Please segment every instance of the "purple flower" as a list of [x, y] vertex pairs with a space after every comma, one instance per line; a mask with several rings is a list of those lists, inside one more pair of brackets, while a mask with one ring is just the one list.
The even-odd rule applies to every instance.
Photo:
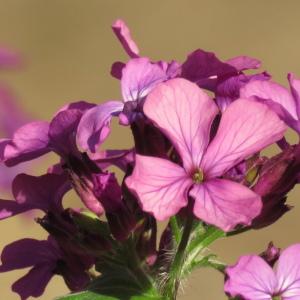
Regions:
[[274, 271], [267, 262], [260, 257], [255, 255], [243, 256], [241, 257], [236, 265], [227, 268], [226, 271], [228, 278], [225, 284], [225, 292], [234, 297], [239, 296], [246, 300], [270, 300], [274, 299], [291, 300], [297, 300], [300, 296], [300, 244], [295, 244], [285, 249], [280, 256], [278, 263]]
[[300, 93], [300, 80], [295, 78], [293, 74], [288, 74], [288, 79], [290, 87], [290, 91], [284, 87], [274, 82], [266, 81], [253, 81], [249, 83], [241, 89], [241, 97], [250, 98], [254, 98], [259, 101], [263, 102], [270, 106], [285, 122], [299, 134], [300, 132], [300, 99], [299, 101]]
[[195, 199], [193, 211], [198, 218], [210, 224], [214, 224], [226, 231], [233, 229], [238, 224], [250, 224], [253, 218], [259, 214], [262, 205], [260, 196], [241, 184], [228, 180], [219, 178], [227, 171], [238, 163], [281, 138], [286, 128], [285, 124], [280, 120], [276, 114], [265, 105], [252, 101], [241, 99], [234, 102], [229, 106], [222, 116], [218, 130], [213, 140], [209, 143], [210, 135], [210, 127], [218, 111], [217, 106], [198, 86], [184, 79], [174, 79], [161, 84], [150, 93], [144, 106], [144, 114], [171, 140], [182, 160], [182, 166], [164, 159], [140, 155], [136, 155], [136, 164], [132, 175], [126, 179], [127, 185], [137, 196], [144, 211], [152, 213], [159, 220], [164, 220], [175, 214], [183, 207], [187, 206], [189, 196]]
[[18, 174], [14, 180], [12, 186], [13, 193], [15, 200], [0, 200], [0, 220], [17, 215], [18, 214], [26, 212], [30, 210], [37, 209], [44, 211], [46, 213], [50, 211], [59, 213], [63, 210], [62, 199], [64, 195], [71, 187], [66, 174], [56, 175], [58, 174], [47, 174], [37, 177], [24, 174]]
[[[97, 165], [91, 161], [87, 155], [81, 153], [77, 146], [76, 136], [77, 130], [84, 137], [86, 128], [78, 126], [84, 111], [94, 106], [93, 105], [82, 101], [81, 102], [73, 103], [60, 110], [55, 116], [50, 123], [46, 122], [33, 122], [25, 125], [16, 131], [11, 139], [3, 139], [0, 143], [0, 154], [3, 160], [9, 167], [25, 161], [31, 160], [51, 151], [59, 155], [61, 159], [61, 169], [65, 169], [69, 173], [72, 184], [84, 203], [89, 209], [97, 214], [103, 213], [103, 206], [94, 194], [94, 176], [106, 176], [107, 172], [103, 172]], [[106, 137], [109, 125], [107, 120], [99, 130], [103, 142]], [[111, 156], [104, 159], [105, 163], [113, 163], [116, 159], [119, 165], [125, 165], [120, 156], [116, 157]], [[97, 163], [101, 165], [101, 158]], [[124, 162], [126, 158], [124, 155]]]
[[12, 290], [20, 295], [21, 299], [25, 300], [31, 297], [38, 297], [42, 295], [47, 285], [53, 276], [57, 274], [62, 275], [69, 288], [73, 291], [77, 291], [82, 289], [89, 283], [90, 279], [87, 273], [88, 270], [91, 266], [91, 260], [82, 256], [82, 257], [70, 252], [66, 253], [61, 249], [54, 239], [49, 237], [48, 240], [22, 239], [7, 245], [2, 252], [1, 257], [2, 265], [0, 265], [0, 272], [4, 272], [32, 267], [27, 274], [15, 282], [12, 286]]

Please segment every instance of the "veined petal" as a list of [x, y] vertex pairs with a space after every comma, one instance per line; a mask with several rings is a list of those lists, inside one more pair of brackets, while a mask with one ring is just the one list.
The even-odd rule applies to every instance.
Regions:
[[115, 34], [121, 43], [123, 47], [126, 52], [130, 57], [134, 58], [139, 56], [139, 50], [136, 44], [132, 38], [129, 29], [124, 21], [120, 19], [118, 19], [113, 23], [112, 28]]
[[1, 159], [9, 166], [13, 166], [22, 162], [28, 161], [38, 157], [50, 151], [49, 144], [48, 129], [49, 131], [49, 123], [41, 121], [35, 121], [27, 124], [19, 128], [14, 134], [11, 140], [4, 139], [0, 142], [1, 154]]
[[176, 214], [181, 208], [186, 206], [188, 202], [187, 193], [188, 189], [192, 184], [192, 180], [187, 175], [183, 168], [167, 160], [159, 158], [136, 155], [136, 164], [132, 175], [126, 179], [126, 184], [137, 196], [143, 210], [153, 214], [156, 219], [160, 220], [164, 220]]
[[173, 79], [161, 84], [150, 93], [144, 105], [144, 112], [162, 131], [170, 139], [182, 158], [185, 169], [189, 172], [198, 167], [208, 143], [210, 134], [210, 127], [212, 122], [218, 111], [216, 104], [195, 84], [183, 79]]
[[77, 143], [83, 150], [88, 151], [95, 152], [100, 144], [106, 139], [110, 132], [110, 125], [111, 119], [114, 114], [118, 114], [122, 110], [124, 105], [121, 101], [108, 101], [85, 112], [80, 121], [77, 131]]
[[271, 100], [276, 103], [277, 103], [283, 107], [294, 119], [298, 119], [297, 115], [296, 104], [294, 99], [289, 91], [284, 87], [276, 83], [269, 81], [252, 81], [246, 85], [241, 89], [240, 94], [241, 98], [245, 98], [256, 97], [263, 100]]
[[284, 299], [294, 299], [291, 297], [296, 296], [300, 297], [300, 244], [294, 244], [283, 251], [279, 258], [277, 267], [276, 274], [278, 281], [278, 283], [276, 291], [280, 293]]
[[207, 179], [219, 176], [244, 159], [253, 154], [259, 151], [282, 138], [287, 127], [282, 120], [281, 121], [275, 112], [274, 112], [264, 104], [247, 99], [239, 99], [229, 105], [225, 112], [223, 113], [217, 133], [215, 137], [208, 147], [203, 159], [201, 166]]
[[224, 288], [226, 293], [228, 293], [233, 297], [237, 296], [241, 296], [247, 300], [272, 300], [272, 296], [275, 290], [277, 281], [274, 273], [272, 269], [261, 257], [253, 255], [247, 256], [242, 256], [239, 260], [237, 264], [231, 267], [226, 267], [226, 273], [228, 277]]
[[124, 102], [135, 101], [144, 97], [159, 83], [166, 80], [168, 78], [166, 72], [159, 63], [153, 63], [147, 58], [144, 57], [140, 58], [131, 59], [122, 70], [121, 88]]
[[210, 224], [212, 224], [220, 228], [225, 231], [229, 231], [235, 228], [237, 224], [250, 225], [253, 219], [260, 213], [262, 206], [261, 197], [248, 188], [235, 182], [223, 179], [213, 179], [201, 184], [194, 185], [189, 194], [195, 199], [194, 210], [194, 214], [200, 219]]

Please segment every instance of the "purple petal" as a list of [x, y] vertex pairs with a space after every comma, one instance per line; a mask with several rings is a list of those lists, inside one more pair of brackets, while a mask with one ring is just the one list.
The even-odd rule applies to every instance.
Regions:
[[1, 256], [1, 260], [2, 264], [0, 267], [0, 272], [5, 272], [25, 268], [39, 264], [52, 264], [57, 261], [58, 253], [48, 241], [41, 241], [27, 238], [16, 241], [6, 246], [3, 250]]
[[225, 231], [229, 231], [235, 228], [237, 224], [250, 225], [253, 219], [260, 213], [262, 205], [260, 197], [248, 188], [235, 182], [223, 179], [213, 179], [201, 184], [195, 185], [190, 192], [190, 195], [195, 199], [194, 214], [200, 219], [210, 224], [212, 224], [220, 228]]
[[281, 139], [286, 129], [284, 122], [280, 120], [276, 113], [275, 113], [265, 105], [261, 103], [244, 99], [239, 99], [232, 103], [223, 114], [221, 120], [217, 133], [213, 140], [208, 147], [202, 161], [201, 166], [207, 178], [211, 178], [219, 176], [237, 164], [251, 155], [261, 150], [267, 146]]
[[46, 287], [53, 276], [54, 272], [55, 265], [43, 264], [42, 265], [38, 265], [34, 267], [24, 276], [15, 282], [12, 286], [12, 290], [20, 295], [21, 300], [25, 300], [31, 297], [37, 297], [41, 296], [44, 292]]
[[29, 204], [20, 204], [17, 202], [13, 200], [4, 200], [0, 199], [0, 220], [2, 220], [30, 210], [37, 208]]
[[99, 152], [89, 154], [89, 157], [103, 170], [108, 168], [109, 166], [114, 165], [121, 169], [122, 171], [126, 172], [129, 165], [133, 164], [134, 160], [134, 154], [135, 156], [134, 150], [130, 149], [131, 150], [111, 150], [97, 151]]
[[110, 124], [112, 116], [119, 113], [123, 108], [123, 103], [120, 101], [108, 101], [93, 108], [87, 111], [82, 117], [80, 122], [78, 126], [77, 135], [77, 143], [83, 150], [87, 151], [96, 152], [99, 145], [106, 139], [109, 134], [110, 130]]
[[36, 122], [28, 123], [17, 130], [14, 134], [12, 139], [8, 141], [7, 139], [0, 141], [0, 145], [1, 159], [5, 161], [6, 165], [11, 166], [30, 160], [34, 159], [50, 151], [49, 144], [48, 130], [49, 130], [49, 122]]
[[139, 57], [139, 50], [136, 44], [132, 38], [129, 29], [123, 20], [117, 19], [112, 26], [112, 28], [115, 34], [121, 43], [124, 49], [129, 56], [133, 58]]
[[121, 88], [124, 102], [131, 101], [135, 101], [147, 96], [150, 91], [159, 83], [164, 81], [168, 78], [165, 71], [163, 69], [159, 64], [152, 63], [148, 58], [141, 58], [131, 59], [122, 70]]
[[55, 116], [57, 116], [60, 112], [70, 110], [78, 110], [82, 112], [82, 113], [89, 109], [90, 109], [96, 105], [82, 100], [80, 101], [69, 103], [63, 106], [60, 110], [56, 112]]
[[209, 141], [210, 129], [211, 124], [218, 111], [217, 107], [213, 101], [196, 85], [184, 79], [173, 79], [159, 85], [148, 97], [144, 106], [144, 111], [147, 117], [153, 121], [173, 143], [182, 158], [184, 166], [187, 172], [191, 172], [199, 166], [203, 153], [206, 148]]
[[126, 179], [126, 184], [137, 196], [143, 210], [147, 212], [152, 213], [157, 220], [165, 220], [169, 217], [175, 215], [182, 207], [186, 206], [188, 202], [187, 194], [188, 188], [192, 185], [192, 180], [188, 177], [183, 168], [167, 160], [151, 157], [136, 155], [136, 164], [132, 175]]
[[78, 109], [68, 109], [59, 112], [53, 119], [50, 124], [49, 132], [49, 136], [51, 140], [51, 145], [56, 153], [64, 157], [70, 154], [76, 154], [78, 151], [76, 144], [76, 133], [78, 125], [82, 116], [82, 111]]
[[68, 178], [66, 174], [59, 175], [55, 174], [48, 174], [37, 177], [24, 174], [19, 174], [13, 182], [12, 188], [14, 196], [17, 202], [21, 205], [27, 205], [33, 208], [40, 209], [46, 212], [49, 210], [56, 211], [60, 212], [63, 209], [62, 204], [62, 198], [66, 192], [70, 189], [70, 184]]
[[278, 104], [284, 108], [294, 119], [298, 119], [296, 105], [295, 101], [290, 92], [284, 87], [276, 83], [268, 81], [252, 81], [242, 88], [240, 94], [242, 98], [256, 97], [262, 100], [270, 100]]
[[208, 52], [198, 49], [193, 52], [189, 55], [187, 59], [182, 65], [182, 72], [181, 76], [193, 82], [197, 83], [200, 87], [209, 89], [214, 90], [215, 85], [217, 77], [232, 73], [236, 73], [236, 69], [232, 66], [226, 63], [222, 62], [216, 57], [214, 53]]
[[123, 70], [126, 65], [125, 63], [121, 62], [117, 62], [113, 63], [113, 64], [111, 68], [111, 75], [117, 79], [121, 80], [122, 76], [122, 74]]
[[294, 244], [283, 251], [279, 258], [277, 267], [276, 271], [276, 275], [278, 280], [278, 283], [276, 291], [281, 293], [284, 299], [293, 299], [292, 296], [300, 296], [300, 244]]
[[251, 57], [245, 56], [238, 56], [227, 60], [226, 63], [232, 66], [238, 71], [242, 71], [252, 69], [256, 69], [260, 68], [262, 62], [257, 59]]
[[226, 268], [226, 273], [228, 277], [224, 288], [226, 293], [228, 293], [233, 297], [237, 296], [241, 296], [248, 300], [272, 300], [272, 296], [275, 291], [277, 281], [274, 273], [272, 269], [262, 258], [258, 256], [251, 255], [249, 256], [242, 256], [239, 260], [237, 264], [231, 267]]

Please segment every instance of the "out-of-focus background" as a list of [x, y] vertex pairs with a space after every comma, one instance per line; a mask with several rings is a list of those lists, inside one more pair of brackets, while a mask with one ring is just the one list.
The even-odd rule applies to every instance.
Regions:
[[[286, 72], [291, 71], [300, 76], [300, 2], [296, 0], [283, 1], [269, 0], [262, 1], [218, 0], [154, 0], [150, 1], [132, 0], [0, 0], [0, 44], [19, 51], [23, 55], [24, 61], [23, 67], [17, 71], [1, 71], [0, 79], [12, 87], [25, 109], [36, 119], [48, 119], [62, 106], [69, 101], [83, 99], [98, 103], [110, 99], [120, 99], [120, 89], [118, 81], [112, 78], [109, 73], [111, 64], [117, 60], [126, 61], [127, 57], [110, 29], [111, 23], [117, 18], [123, 18], [127, 23], [144, 56], [148, 56], [155, 60], [162, 59], [183, 61], [188, 53], [197, 48], [216, 52], [219, 57], [224, 59], [243, 54], [258, 58], [263, 61], [263, 68], [269, 71], [275, 79], [286, 85]], [[296, 207], [271, 227], [217, 242], [213, 248], [225, 262], [232, 263], [241, 255], [247, 253], [261, 253], [271, 239], [282, 248], [290, 244], [300, 241], [300, 216], [299, 187], [291, 193], [289, 203]], [[223, 300], [227, 298], [223, 295], [223, 278], [214, 271], [204, 269], [193, 274], [185, 289], [186, 294], [179, 299]], [[43, 238], [45, 236], [39, 226], [22, 217], [0, 222], [0, 248], [13, 241], [25, 237]], [[26, 272], [22, 271], [0, 274], [0, 300], [20, 299], [10, 291], [10, 284]], [[109, 141], [109, 146], [126, 148], [132, 144], [129, 130], [115, 126]], [[68, 292], [60, 278], [54, 278], [41, 299], [48, 300]], [[41, 174], [44, 167], [39, 166], [30, 171], [31, 174]]]

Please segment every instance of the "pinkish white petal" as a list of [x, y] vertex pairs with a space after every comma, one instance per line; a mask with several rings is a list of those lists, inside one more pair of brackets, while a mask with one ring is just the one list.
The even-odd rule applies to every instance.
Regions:
[[264, 104], [255, 101], [244, 99], [239, 99], [232, 103], [223, 114], [217, 133], [215, 137], [208, 147], [203, 159], [201, 166], [207, 179], [219, 176], [244, 159], [273, 143], [281, 139], [286, 129], [286, 126], [273, 111]]
[[276, 274], [278, 280], [277, 291], [281, 293], [284, 299], [293, 299], [294, 295], [299, 297], [294, 299], [300, 299], [300, 244], [295, 244], [285, 249], [280, 256], [277, 267]]
[[176, 214], [181, 208], [186, 206], [188, 202], [187, 192], [189, 187], [192, 185], [192, 180], [187, 175], [183, 168], [165, 159], [136, 155], [136, 164], [132, 175], [126, 179], [126, 184], [137, 196], [143, 210], [153, 214], [156, 219], [160, 220], [164, 220]]
[[225, 231], [229, 231], [235, 228], [239, 224], [250, 225], [253, 219], [260, 213], [262, 206], [261, 197], [248, 188], [235, 182], [223, 179], [213, 179], [201, 184], [197, 184], [191, 189], [190, 194], [195, 200], [194, 209], [194, 214], [200, 219], [207, 223], [215, 225]]
[[242, 256], [239, 260], [237, 264], [231, 267], [226, 268], [226, 273], [228, 277], [224, 288], [226, 293], [227, 293], [234, 297], [237, 296], [242, 296], [246, 300], [272, 300], [272, 296], [275, 290], [276, 286], [276, 278], [274, 273], [271, 267], [259, 256], [250, 255], [248, 256]]
[[144, 112], [162, 131], [170, 139], [182, 158], [185, 169], [189, 172], [198, 167], [202, 158], [204, 150], [205, 150], [209, 141], [210, 129], [211, 124], [218, 111], [216, 104], [195, 84], [183, 79], [173, 79], [161, 84], [150, 93], [144, 105]]

